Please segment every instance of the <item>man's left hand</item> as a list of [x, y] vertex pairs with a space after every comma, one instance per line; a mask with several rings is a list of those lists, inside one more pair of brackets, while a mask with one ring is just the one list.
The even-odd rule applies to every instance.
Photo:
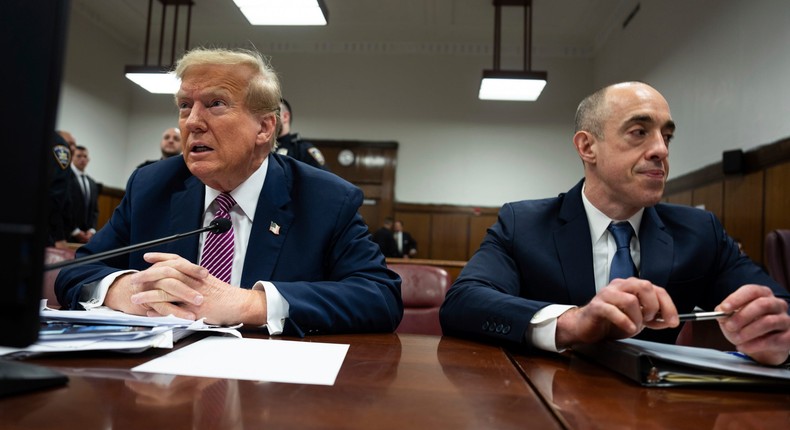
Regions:
[[743, 286], [726, 298], [715, 310], [734, 313], [731, 317], [717, 320], [725, 337], [736, 346], [737, 350], [764, 364], [775, 365], [783, 363], [790, 353], [790, 317], [787, 302], [774, 296], [773, 292], [768, 287], [751, 284]]

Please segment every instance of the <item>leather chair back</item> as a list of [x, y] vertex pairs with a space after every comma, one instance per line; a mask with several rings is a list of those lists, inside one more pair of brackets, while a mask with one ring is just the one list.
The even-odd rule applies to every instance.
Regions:
[[765, 266], [770, 276], [790, 291], [790, 230], [782, 229], [778, 230], [774, 230], [768, 233], [765, 239], [764, 248]]
[[399, 274], [402, 280], [401, 288], [404, 307], [404, 316], [396, 332], [403, 333], [434, 335], [442, 336], [442, 332], [439, 320], [439, 309], [450, 286], [450, 277], [446, 270], [438, 267], [423, 265], [401, 264], [389, 264], [389, 268]]
[[[47, 305], [52, 308], [58, 308], [59, 304], [54, 289], [55, 281], [60, 270], [61, 269], [57, 269], [44, 272], [42, 297], [43, 298], [47, 299]], [[70, 248], [64, 249], [52, 247], [47, 247], [45, 250], [44, 264], [53, 264], [61, 261], [73, 259], [75, 258], [75, 250]]]

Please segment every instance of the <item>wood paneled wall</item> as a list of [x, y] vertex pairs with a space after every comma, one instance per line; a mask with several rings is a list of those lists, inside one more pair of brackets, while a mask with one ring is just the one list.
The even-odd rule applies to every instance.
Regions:
[[[311, 139], [305, 139], [311, 142], [322, 151], [328, 168], [334, 173], [359, 187], [363, 191], [365, 200], [359, 211], [373, 232], [379, 227], [387, 216], [392, 216], [394, 199], [395, 169], [397, 162], [398, 143], [391, 141], [366, 141]], [[349, 165], [342, 165], [339, 160], [339, 155], [344, 151], [353, 155], [353, 159]]]
[[403, 221], [404, 230], [409, 232], [417, 242], [418, 246], [417, 258], [438, 260], [467, 261], [478, 248], [488, 228], [495, 223], [499, 208], [486, 208], [463, 206], [411, 204], [395, 203], [394, 219]]
[[[417, 242], [418, 248], [417, 258], [424, 259], [456, 261], [466, 262], [477, 249], [485, 234], [486, 229], [494, 223], [499, 208], [480, 208], [461, 206], [433, 205], [400, 203], [394, 202], [395, 168], [397, 164], [397, 142], [330, 140], [309, 138], [308, 140], [321, 150], [331, 171], [361, 188], [365, 197], [365, 203], [360, 209], [360, 213], [367, 222], [371, 232], [376, 230], [382, 225], [385, 218], [390, 217], [402, 221], [405, 231], [409, 232]], [[346, 149], [355, 155], [352, 165], [342, 166], [339, 162], [339, 154]]]
[[759, 147], [743, 154], [743, 168], [740, 173], [725, 175], [721, 163], [710, 165], [668, 182], [664, 200], [672, 203], [697, 206], [702, 206], [716, 215], [722, 222], [729, 235], [740, 241], [746, 253], [756, 262], [763, 263], [764, 238], [772, 229], [790, 229], [790, 138], [775, 143]]
[[109, 220], [114, 210], [120, 203], [124, 194], [124, 190], [110, 187], [102, 186], [97, 199], [99, 212], [97, 224], [97, 230], [102, 228]]

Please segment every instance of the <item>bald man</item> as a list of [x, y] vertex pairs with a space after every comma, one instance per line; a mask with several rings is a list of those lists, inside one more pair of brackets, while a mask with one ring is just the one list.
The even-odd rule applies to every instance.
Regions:
[[680, 330], [678, 312], [690, 313], [696, 308], [734, 313], [718, 322], [723, 335], [741, 352], [760, 362], [774, 365], [786, 361], [790, 350], [790, 317], [787, 312], [790, 295], [744, 254], [712, 213], [692, 207], [660, 203], [669, 169], [669, 144], [676, 128], [666, 100], [657, 90], [641, 82], [626, 82], [606, 87], [585, 98], [578, 107], [573, 144], [584, 165], [584, 179], [567, 193], [554, 198], [505, 204], [481, 245], [448, 292], [440, 313], [444, 334], [477, 338], [558, 351], [603, 340], [633, 337], [673, 344]]
[[[162, 138], [160, 143], [161, 157], [160, 159], [164, 159], [180, 155], [182, 146], [181, 141], [181, 134], [179, 128], [168, 128], [163, 133]], [[148, 160], [138, 166], [138, 168], [154, 163], [159, 160]]]

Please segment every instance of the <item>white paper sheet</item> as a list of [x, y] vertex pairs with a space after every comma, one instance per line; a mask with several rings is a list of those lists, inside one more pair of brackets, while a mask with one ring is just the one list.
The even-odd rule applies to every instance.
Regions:
[[243, 339], [224, 337], [210, 337], [143, 364], [132, 369], [132, 371], [246, 380], [322, 385], [333, 385], [349, 348], [349, 344], [339, 344], [262, 339]]

